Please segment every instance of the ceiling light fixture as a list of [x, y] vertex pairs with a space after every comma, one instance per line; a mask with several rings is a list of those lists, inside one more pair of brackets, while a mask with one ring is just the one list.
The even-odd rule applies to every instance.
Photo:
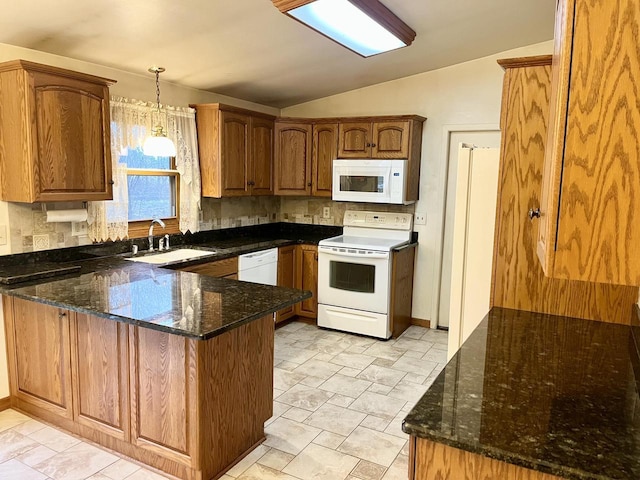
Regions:
[[325, 36], [364, 57], [368, 57], [407, 46], [411, 44], [417, 34], [384, 5], [377, 0], [272, 0], [273, 4], [281, 11]]
[[172, 157], [176, 156], [176, 150], [174, 142], [166, 136], [166, 132], [160, 122], [160, 117], [161, 113], [160, 106], [160, 97], [159, 74], [165, 71], [165, 68], [155, 66], [148, 69], [148, 71], [156, 74], [156, 88], [158, 123], [152, 129], [151, 135], [145, 141], [143, 147], [143, 153], [148, 156], [167, 157]]

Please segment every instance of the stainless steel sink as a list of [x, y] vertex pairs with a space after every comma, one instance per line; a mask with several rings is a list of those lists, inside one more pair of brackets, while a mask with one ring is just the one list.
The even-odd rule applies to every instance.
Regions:
[[215, 256], [217, 252], [191, 249], [178, 249], [162, 253], [151, 254], [135, 257], [126, 258], [126, 260], [158, 265], [161, 264], [165, 265], [177, 262], [209, 256]]

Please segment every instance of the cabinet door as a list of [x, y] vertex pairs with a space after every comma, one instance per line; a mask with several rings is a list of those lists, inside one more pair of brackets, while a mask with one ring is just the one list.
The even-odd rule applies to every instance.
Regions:
[[275, 178], [275, 195], [311, 195], [311, 161], [312, 139], [312, 125], [305, 124], [276, 123], [275, 132], [276, 143], [275, 148], [276, 163]]
[[339, 141], [338, 158], [371, 158], [371, 152], [372, 124], [369, 122], [364, 123], [355, 122], [339, 123]]
[[238, 257], [234, 257], [225, 259], [191, 266], [179, 269], [179, 270], [215, 277], [228, 277], [226, 276], [237, 274], [238, 270]]
[[407, 159], [409, 156], [410, 121], [401, 121], [397, 122], [373, 122], [372, 146], [372, 158], [381, 159]]
[[640, 4], [634, 1], [612, 2], [589, 2], [585, 0], [561, 0], [556, 33], [562, 40], [557, 42], [553, 66], [557, 105], [552, 114], [560, 119], [550, 130], [552, 140], [546, 161], [550, 163], [549, 183], [545, 184], [548, 201], [542, 214], [547, 217], [547, 230], [541, 244], [546, 273], [555, 277], [586, 281], [628, 285], [640, 285], [640, 256], [636, 251], [640, 242], [640, 141], [637, 133], [640, 126], [640, 90], [640, 52], [637, 47], [637, 26], [640, 21]]
[[148, 450], [191, 467], [191, 457], [196, 448], [197, 414], [197, 354], [195, 341], [180, 336], [145, 328], [129, 326], [131, 369], [130, 379], [131, 403], [131, 441], [135, 446]]
[[109, 109], [108, 87], [38, 72], [33, 72], [32, 79], [34, 87], [33, 100], [36, 116], [35, 132], [32, 137], [35, 160], [35, 191], [36, 201], [77, 200], [103, 200], [112, 198]]
[[74, 420], [81, 424], [98, 430], [121, 440], [129, 440], [129, 404], [128, 391], [129, 359], [127, 324], [84, 314], [76, 314], [71, 324], [71, 351], [73, 378]]
[[[295, 287], [294, 279], [295, 261], [295, 245], [290, 245], [292, 246], [280, 247], [278, 251], [278, 280], [277, 285], [279, 286], [293, 288]], [[293, 305], [285, 309], [281, 310], [276, 313], [276, 324], [290, 318], [295, 315], [295, 309]]]
[[249, 182], [251, 195], [273, 195], [273, 170], [274, 150], [273, 146], [274, 130], [274, 121], [258, 117], [251, 117], [251, 147], [250, 166], [249, 170], [250, 174]]
[[296, 263], [295, 280], [296, 288], [312, 291], [313, 296], [296, 305], [296, 314], [300, 316], [311, 318], [317, 318], [317, 308], [318, 262], [317, 246], [309, 245], [298, 245], [296, 253]]
[[312, 196], [332, 197], [332, 163], [334, 159], [338, 158], [338, 124], [318, 124], [313, 126], [313, 144], [312, 181]]
[[221, 142], [220, 149], [221, 154], [222, 186], [221, 196], [241, 196], [249, 194], [247, 182], [249, 155], [249, 116], [232, 112], [220, 111]]
[[69, 311], [16, 298], [9, 299], [5, 296], [4, 300], [7, 304], [5, 310], [7, 321], [7, 333], [10, 353], [14, 360], [8, 359], [12, 369], [11, 388], [13, 396], [20, 400], [66, 418], [72, 419], [71, 371], [69, 327]]

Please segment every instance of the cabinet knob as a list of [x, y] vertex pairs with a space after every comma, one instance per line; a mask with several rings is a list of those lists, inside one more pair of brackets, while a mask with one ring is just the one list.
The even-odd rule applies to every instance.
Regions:
[[112, 179], [108, 181], [109, 186], [110, 185], [114, 185], [114, 183], [115, 183], [113, 179]]
[[370, 147], [373, 145], [370, 143], [366, 143], [366, 147]]
[[369, 146], [374, 147], [378, 146], [374, 143], [373, 143]]
[[540, 209], [538, 208], [534, 209], [530, 209], [528, 212], [528, 217], [531, 221], [532, 220], [535, 218], [540, 218], [541, 214]]
[[307, 184], [308, 187], [311, 187], [312, 185], [311, 181], [310, 183], [309, 181]]
[[59, 312], [58, 316], [60, 320], [61, 320], [67, 316], [68, 315], [64, 312]]

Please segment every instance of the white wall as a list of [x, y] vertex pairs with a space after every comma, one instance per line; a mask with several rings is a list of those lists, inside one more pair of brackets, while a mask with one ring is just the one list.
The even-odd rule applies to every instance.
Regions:
[[423, 138], [420, 190], [420, 200], [416, 206], [416, 212], [427, 212], [427, 226], [418, 226], [420, 246], [418, 252], [414, 288], [413, 317], [431, 320], [437, 319], [437, 302], [440, 273], [439, 269], [442, 246], [445, 183], [447, 167], [446, 147], [443, 143], [443, 132], [446, 125], [499, 124], [503, 71], [496, 63], [496, 59], [552, 53], [554, 43], [550, 41], [509, 51], [457, 65], [380, 84], [332, 96], [283, 109], [282, 116], [306, 116], [311, 117], [398, 114], [417, 114], [427, 117]]

